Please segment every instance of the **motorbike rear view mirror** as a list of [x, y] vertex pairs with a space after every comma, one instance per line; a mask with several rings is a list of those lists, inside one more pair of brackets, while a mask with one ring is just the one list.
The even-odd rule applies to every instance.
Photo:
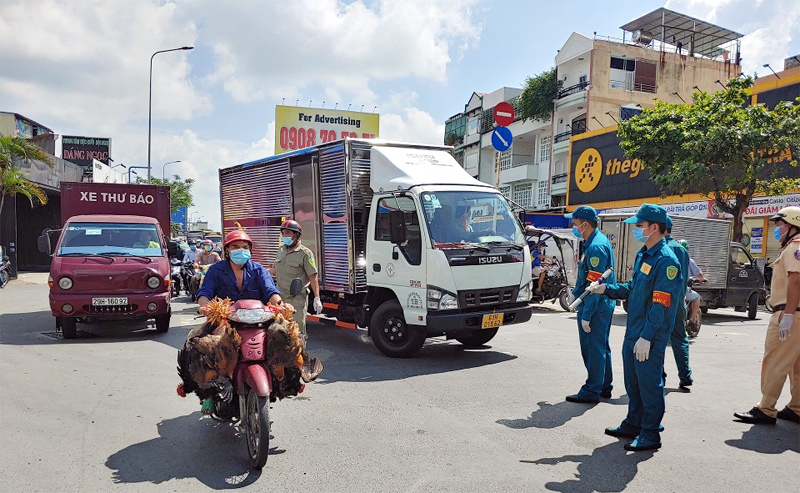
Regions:
[[402, 210], [393, 210], [389, 211], [390, 239], [392, 243], [400, 245], [406, 242], [407, 234], [404, 213]]
[[51, 230], [47, 227], [37, 239], [37, 244], [39, 251], [48, 255], [52, 255], [52, 247], [50, 239], [49, 234]]
[[296, 296], [301, 293], [304, 287], [302, 280], [303, 279], [297, 278], [296, 278], [292, 280], [290, 287], [290, 294], [292, 297]]

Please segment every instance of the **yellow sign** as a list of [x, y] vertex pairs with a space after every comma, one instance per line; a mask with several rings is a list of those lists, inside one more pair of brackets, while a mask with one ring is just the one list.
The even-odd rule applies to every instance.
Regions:
[[279, 105], [276, 109], [275, 130], [275, 155], [318, 145], [348, 137], [353, 138], [379, 138], [379, 113], [367, 113], [328, 109], [292, 107]]
[[575, 173], [575, 178], [578, 188], [585, 193], [591, 192], [598, 184], [603, 173], [603, 167], [602, 158], [599, 152], [594, 148], [587, 148], [580, 156], [576, 164]]

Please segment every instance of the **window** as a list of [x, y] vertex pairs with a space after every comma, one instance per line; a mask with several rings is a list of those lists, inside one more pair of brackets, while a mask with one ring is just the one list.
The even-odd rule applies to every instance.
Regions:
[[751, 266], [752, 262], [748, 254], [742, 248], [738, 247], [731, 247], [730, 252], [731, 256], [731, 260], [735, 267], [741, 268]]
[[512, 152], [513, 146], [507, 150], [500, 153], [501, 163], [501, 170], [507, 170], [511, 168], [512, 162]]
[[511, 187], [510, 185], [508, 186], [500, 186], [499, 190], [503, 196], [507, 198], [511, 198]]
[[480, 121], [480, 115], [475, 117], [471, 117], [468, 121], [466, 127], [466, 135], [470, 135], [477, 134], [478, 132]]
[[545, 208], [549, 206], [548, 184], [546, 180], [539, 181], [538, 192], [538, 199], [537, 203], [538, 207], [542, 207]]
[[524, 207], [528, 207], [532, 205], [532, 183], [525, 183], [514, 186], [513, 201], [519, 204]]
[[550, 140], [550, 136], [547, 136], [540, 139], [540, 151], [539, 162], [548, 162], [550, 158], [550, 147], [551, 145]]
[[639, 108], [632, 108], [620, 107], [620, 119], [624, 121], [628, 119], [641, 113], [643, 109]]
[[380, 200], [376, 217], [375, 241], [390, 241], [390, 226], [389, 213], [393, 210], [402, 210], [404, 214], [407, 233], [407, 242], [400, 246], [400, 250], [410, 265], [420, 265], [422, 254], [422, 245], [419, 220], [414, 201], [410, 197], [402, 196], [395, 197], [387, 197]]

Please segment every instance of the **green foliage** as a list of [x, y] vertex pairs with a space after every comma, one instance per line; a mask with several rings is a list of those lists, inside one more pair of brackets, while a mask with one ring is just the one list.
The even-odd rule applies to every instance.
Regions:
[[[155, 185], [168, 186], [170, 187], [171, 212], [176, 212], [180, 207], [184, 207], [188, 208], [194, 205], [191, 191], [194, 181], [192, 178], [183, 179], [177, 174], [171, 179], [160, 179], [153, 177], [151, 179], [151, 184]], [[147, 179], [137, 178], [136, 183], [147, 183]]]
[[534, 77], [527, 77], [524, 86], [523, 91], [515, 105], [515, 110], [519, 115], [523, 121], [529, 120], [542, 121], [546, 121], [550, 119], [554, 107], [553, 102], [557, 97], [558, 93], [564, 83], [557, 79], [555, 67]]
[[28, 198], [32, 206], [47, 203], [47, 195], [40, 187], [28, 179], [25, 172], [14, 163], [20, 161], [25, 162], [40, 161], [52, 168], [56, 165], [52, 156], [29, 140], [18, 137], [0, 136], [0, 211], [2, 210], [6, 196], [9, 195], [13, 197], [20, 194]]
[[52, 156], [36, 145], [32, 141], [20, 137], [0, 136], [0, 167], [4, 167], [13, 165], [15, 161], [31, 162], [32, 161], [40, 161], [46, 164], [52, 169], [55, 165]]
[[177, 222], [171, 222], [171, 230], [172, 236], [177, 236], [181, 234], [183, 230], [182, 228], [182, 224]]
[[791, 158], [790, 145], [800, 146], [800, 105], [782, 101], [772, 111], [762, 104], [751, 105], [748, 90], [753, 84], [752, 77], [740, 77], [729, 80], [726, 90], [715, 93], [694, 92], [692, 104], [670, 104], [656, 100], [654, 109], [646, 109], [639, 115], [620, 123], [618, 131], [622, 147], [628, 157], [640, 159], [647, 168], [653, 181], [661, 187], [664, 195], [697, 192], [714, 199], [720, 209], [734, 216], [734, 241], [741, 239], [743, 215], [754, 194], [780, 194], [800, 186], [797, 172], [786, 174], [786, 163], [776, 166], [776, 162], [788, 161], [793, 168], [798, 164]]

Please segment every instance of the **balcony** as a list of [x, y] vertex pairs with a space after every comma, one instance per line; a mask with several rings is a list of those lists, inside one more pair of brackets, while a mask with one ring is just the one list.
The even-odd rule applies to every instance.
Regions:
[[572, 135], [572, 132], [568, 131], [566, 132], [560, 133], [554, 136], [554, 143], [552, 149], [552, 154], [559, 154], [568, 151], [569, 147], [569, 140]]
[[586, 90], [589, 85], [589, 81], [583, 81], [578, 84], [565, 88], [559, 91], [557, 95], [557, 99], [561, 99], [571, 95], [576, 94], [585, 90]]
[[532, 161], [530, 156], [524, 156], [525, 159], [514, 160], [512, 156], [512, 162], [510, 167], [504, 167], [501, 169], [500, 180], [501, 183], [508, 184], [524, 181], [534, 180], [538, 179], [539, 168], [538, 163], [532, 162]]
[[565, 88], [558, 92], [557, 98], [555, 104], [555, 109], [557, 110], [583, 104], [585, 106], [587, 98], [587, 90], [589, 86], [589, 82], [581, 82], [581, 83]]
[[560, 173], [552, 176], [551, 181], [551, 195], [561, 195], [566, 193], [568, 177], [568, 173]]

